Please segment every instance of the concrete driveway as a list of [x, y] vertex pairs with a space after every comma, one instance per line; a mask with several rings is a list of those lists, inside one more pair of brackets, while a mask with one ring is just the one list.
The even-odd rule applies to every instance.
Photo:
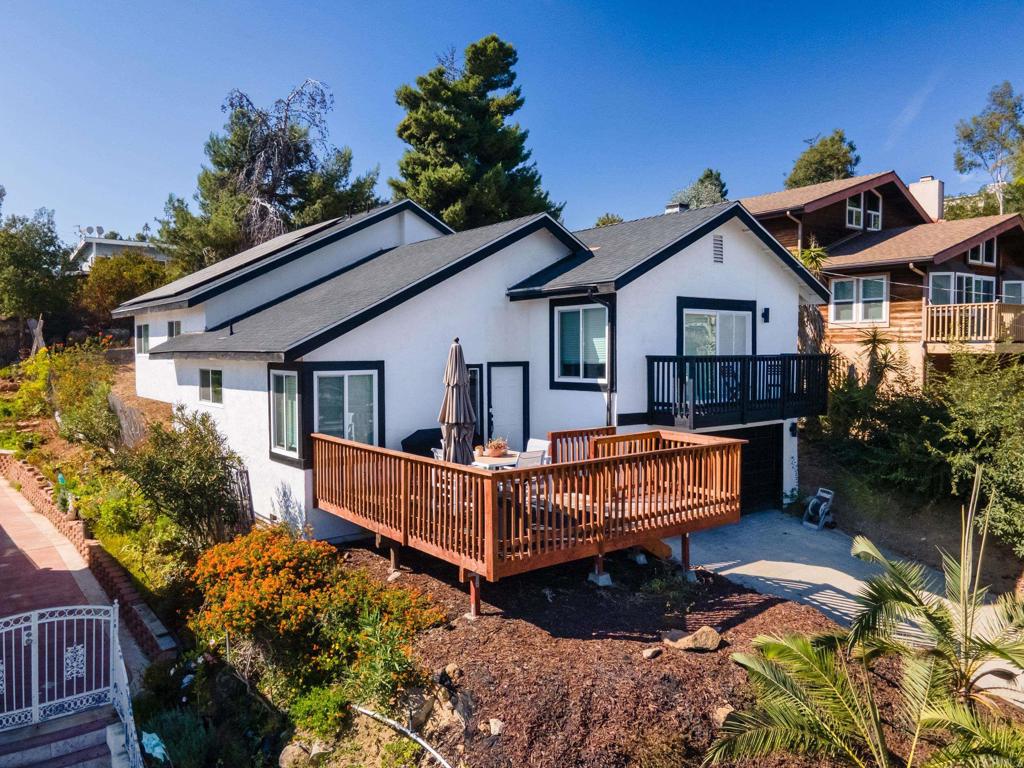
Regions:
[[[810, 604], [841, 626], [849, 626], [857, 612], [856, 596], [868, 578], [881, 571], [880, 567], [850, 556], [852, 537], [836, 529], [812, 530], [803, 526], [800, 519], [777, 511], [764, 511], [744, 515], [738, 524], [707, 530], [691, 535], [691, 564], [705, 568], [761, 593]], [[1004, 697], [1024, 707], [1024, 673], [1018, 676], [1014, 692], [1003, 692]], [[930, 592], [941, 595], [944, 579], [939, 572], [928, 568]], [[904, 624], [901, 633], [909, 642], [921, 643], [924, 637], [914, 626]], [[981, 684], [994, 688], [1002, 686], [998, 678], [986, 677]], [[900, 557], [876, 543], [887, 557]], [[778, 632], [784, 633], [788, 628], [779, 626]], [[1007, 667], [1000, 663], [990, 667]]]

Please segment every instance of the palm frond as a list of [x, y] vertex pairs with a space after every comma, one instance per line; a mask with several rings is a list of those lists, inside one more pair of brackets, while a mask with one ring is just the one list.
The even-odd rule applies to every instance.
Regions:
[[1013, 766], [1017, 768], [1024, 764], [1024, 730], [1006, 721], [982, 717], [961, 704], [949, 700], [926, 711], [921, 718], [927, 728], [946, 730], [954, 736], [953, 741], [932, 755], [925, 764], [928, 768], [950, 768], [962, 766]]
[[781, 752], [833, 758], [852, 750], [843, 747], [814, 728], [793, 712], [780, 707], [762, 706], [751, 712], [731, 712], [723, 724], [718, 737], [706, 755], [703, 764], [708, 766], [725, 760], [746, 757], [764, 757]]
[[[883, 737], [871, 697], [854, 680], [845, 664], [841, 635], [814, 639], [798, 635], [789, 635], [781, 638], [759, 637], [754, 640], [754, 644], [768, 662], [784, 672], [814, 708], [814, 716], [836, 741], [847, 741], [852, 739], [864, 749], [874, 754], [880, 763], [884, 764], [886, 752]], [[831, 638], [831, 644], [821, 644]], [[865, 686], [869, 688], [870, 682], [865, 680]]]
[[947, 604], [927, 593], [924, 566], [904, 561], [890, 560], [881, 555], [867, 539], [856, 537], [853, 552], [857, 555], [874, 550], [878, 555], [878, 560], [873, 556], [862, 558], [883, 565], [884, 572], [868, 579], [856, 597], [861, 609], [853, 621], [849, 635], [851, 643], [861, 642], [872, 636], [892, 635], [902, 622], [913, 622], [935, 642], [952, 637], [955, 630], [955, 623]]

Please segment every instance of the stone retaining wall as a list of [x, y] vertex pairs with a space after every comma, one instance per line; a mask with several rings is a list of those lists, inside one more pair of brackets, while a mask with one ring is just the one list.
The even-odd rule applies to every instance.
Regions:
[[54, 499], [53, 485], [39, 470], [7, 453], [0, 453], [0, 473], [19, 488], [21, 493], [37, 511], [48, 519], [76, 548], [97, 580], [111, 599], [118, 601], [121, 620], [129, 629], [133, 637], [150, 659], [176, 655], [177, 643], [160, 620], [144, 601], [133, 585], [130, 575], [102, 546], [99, 541], [89, 537], [85, 521], [76, 519], [61, 511]]

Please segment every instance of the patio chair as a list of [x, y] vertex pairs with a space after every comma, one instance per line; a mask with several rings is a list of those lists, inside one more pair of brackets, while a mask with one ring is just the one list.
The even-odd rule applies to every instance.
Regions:
[[434, 459], [439, 461], [443, 461], [443, 448], [431, 448], [431, 454]]
[[542, 450], [528, 450], [519, 453], [515, 468], [527, 468], [540, 466], [544, 464], [545, 452]]
[[543, 464], [547, 464], [551, 463], [550, 449], [551, 441], [537, 438], [529, 438], [526, 447], [525, 452], [530, 453], [536, 451], [542, 451]]

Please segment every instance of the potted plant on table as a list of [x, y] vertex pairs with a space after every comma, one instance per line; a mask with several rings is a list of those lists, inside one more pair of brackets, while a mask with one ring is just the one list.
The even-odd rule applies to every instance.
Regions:
[[499, 458], [505, 456], [508, 450], [508, 442], [506, 438], [496, 437], [488, 441], [484, 450], [484, 455], [491, 458]]

